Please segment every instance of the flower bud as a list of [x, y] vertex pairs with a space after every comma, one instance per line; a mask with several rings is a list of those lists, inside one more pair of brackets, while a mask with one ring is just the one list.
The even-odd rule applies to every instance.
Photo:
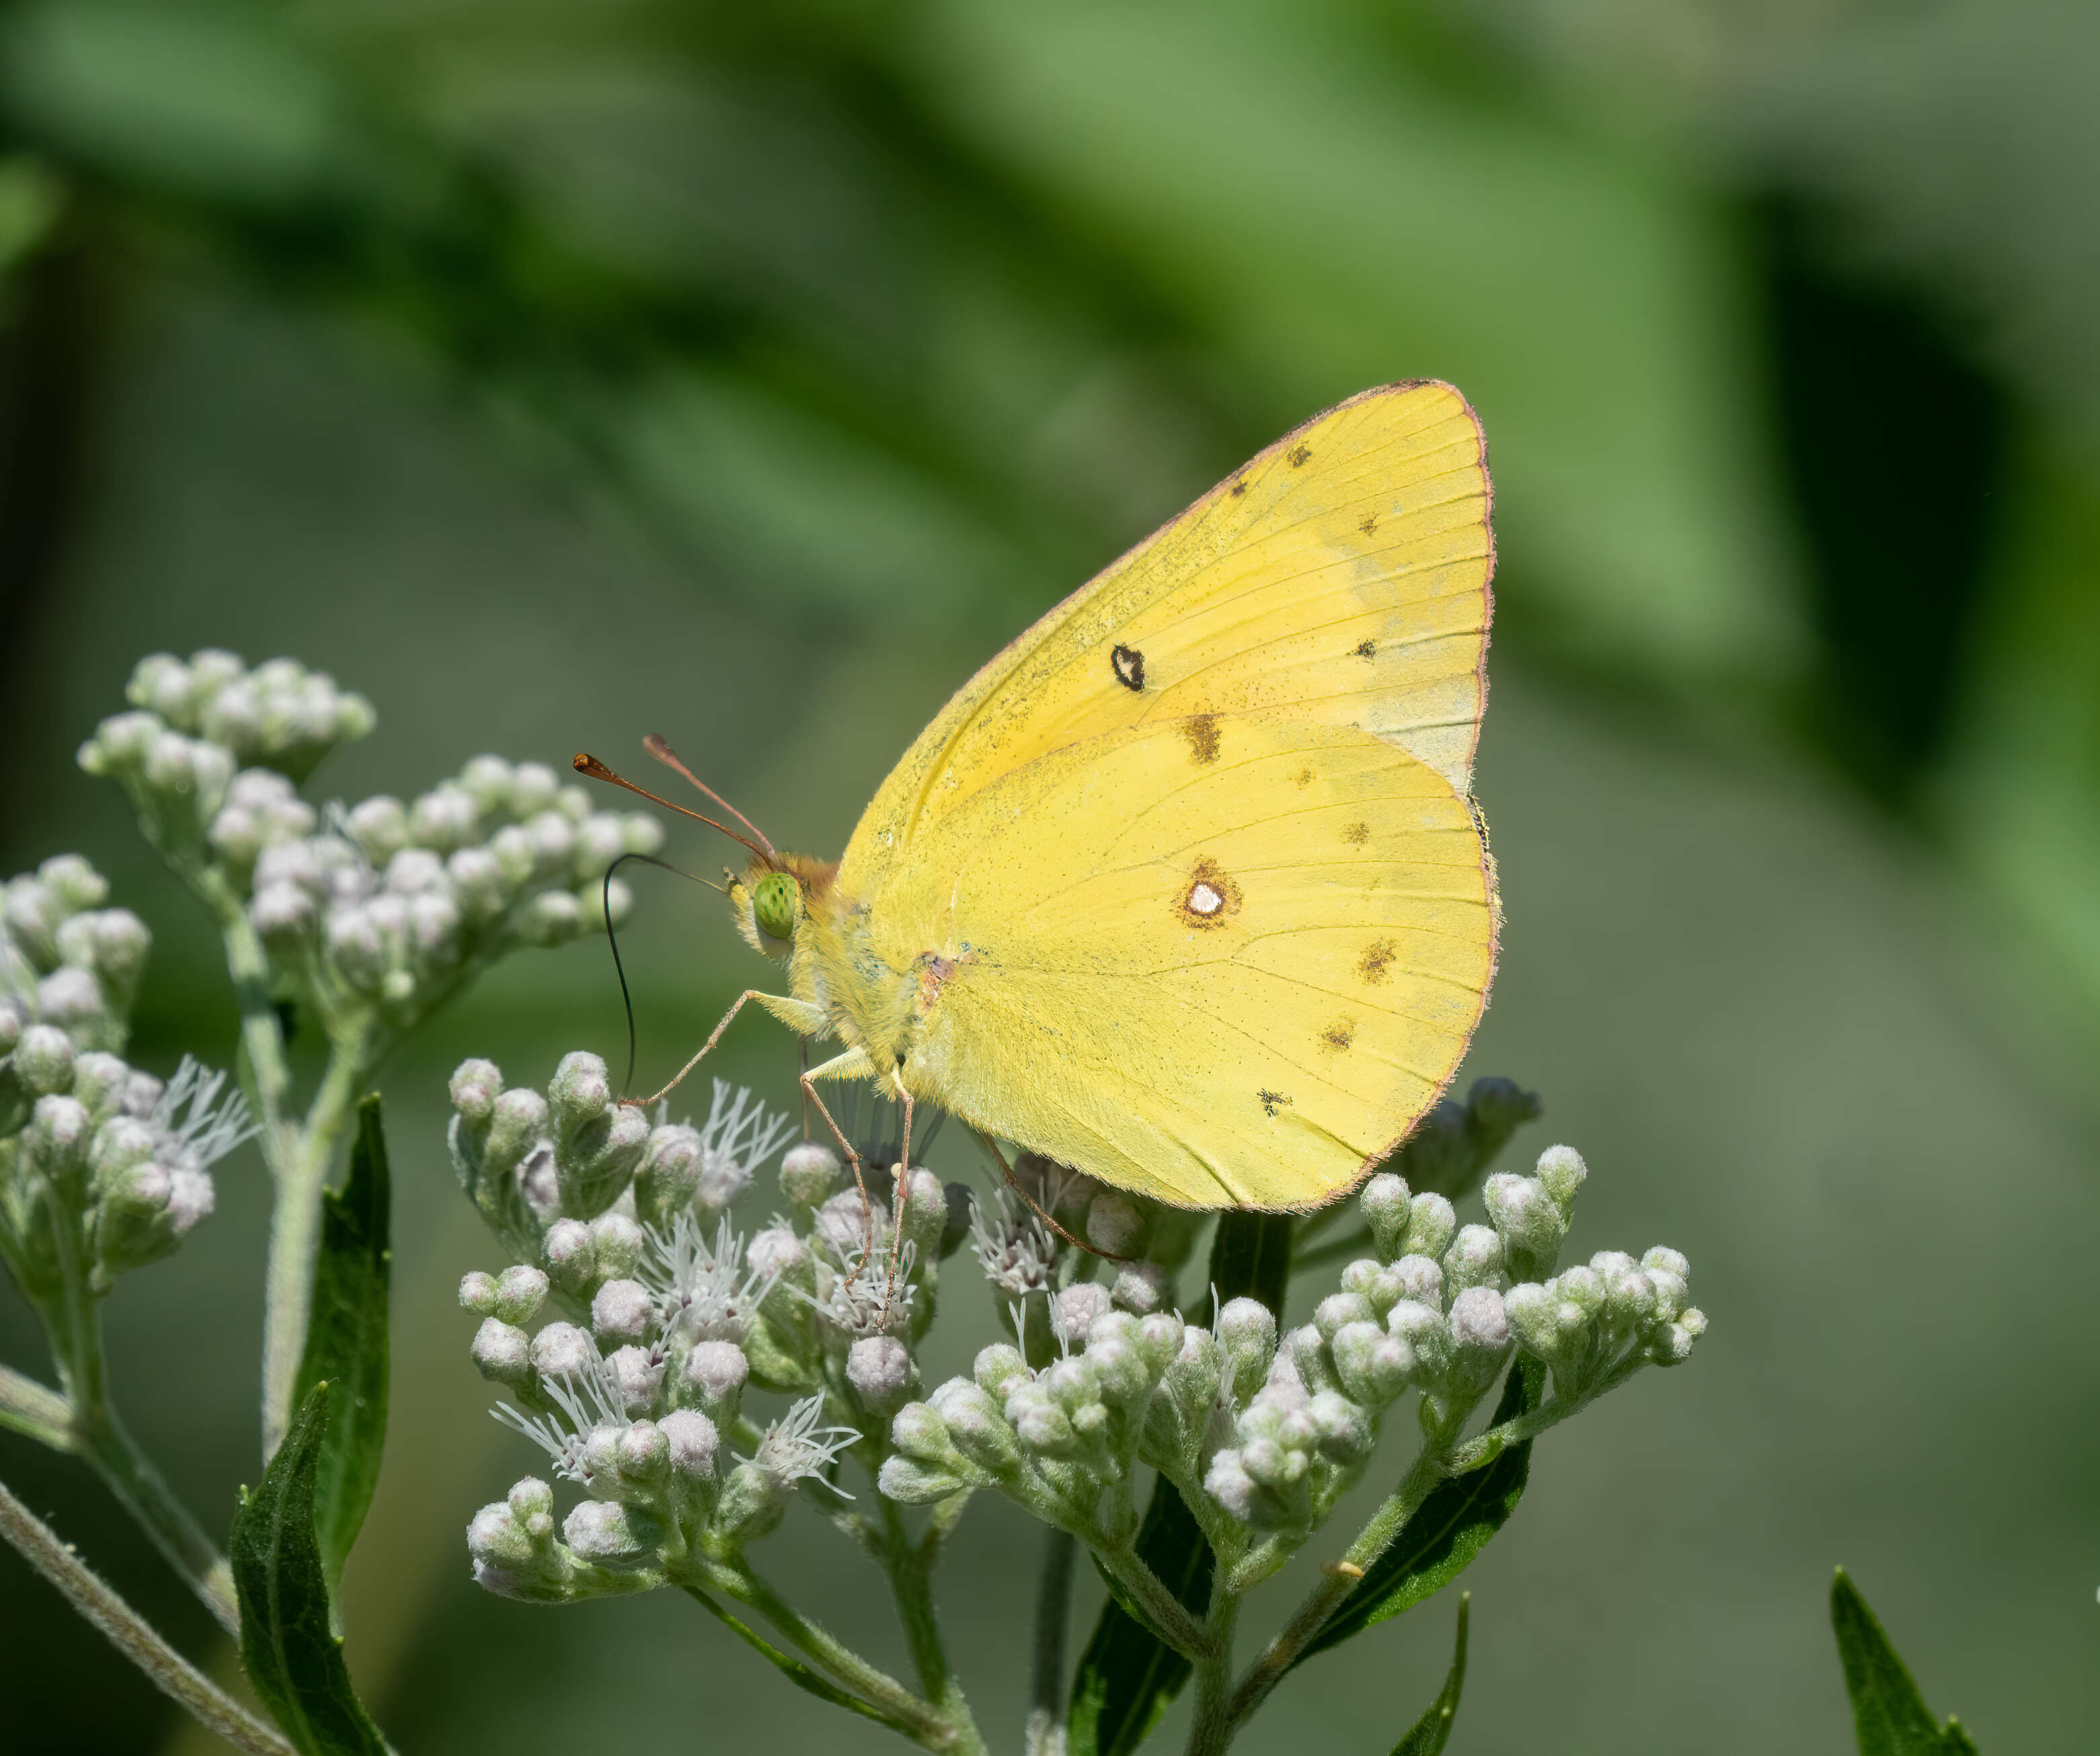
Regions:
[[563, 1210], [579, 1217], [600, 1214], [624, 1193], [641, 1160], [651, 1129], [646, 1114], [638, 1107], [621, 1106], [581, 1125], [564, 1149], [558, 1144], [555, 1168]]
[[923, 1167], [911, 1171], [905, 1190], [899, 1224], [905, 1246], [915, 1248], [921, 1260], [935, 1260], [948, 1218], [946, 1190], [939, 1178]]
[[705, 1340], [697, 1343], [688, 1353], [683, 1369], [683, 1379], [691, 1400], [719, 1426], [735, 1421], [749, 1373], [749, 1361], [740, 1348], [726, 1340]]
[[1003, 1400], [1008, 1385], [1015, 1379], [1026, 1379], [1033, 1376], [1017, 1348], [1005, 1343], [995, 1343], [982, 1349], [975, 1357], [973, 1374], [975, 1383], [990, 1396]]
[[59, 1181], [73, 1181], [82, 1178], [87, 1168], [89, 1148], [96, 1131], [86, 1105], [72, 1096], [53, 1094], [38, 1098], [24, 1139], [31, 1156], [46, 1176]]
[[600, 1275], [633, 1277], [646, 1248], [646, 1236], [640, 1225], [621, 1212], [606, 1212], [591, 1221], [589, 1229], [594, 1259]]
[[1366, 1324], [1374, 1321], [1378, 1315], [1370, 1301], [1359, 1294], [1345, 1291], [1323, 1299], [1315, 1311], [1314, 1326], [1322, 1339], [1330, 1342], [1343, 1326], [1352, 1324]]
[[600, 1277], [589, 1229], [577, 1220], [563, 1219], [549, 1226], [542, 1244], [543, 1253], [552, 1282], [572, 1297], [580, 1296]]
[[525, 1264], [517, 1264], [506, 1269], [495, 1285], [492, 1313], [505, 1322], [521, 1324], [530, 1321], [538, 1313], [549, 1291], [548, 1277], [538, 1268]]
[[1441, 1267], [1447, 1284], [1455, 1291], [1490, 1284], [1502, 1274], [1504, 1258], [1502, 1238], [1489, 1227], [1471, 1224], [1462, 1228], [1445, 1253]]
[[637, 1485], [646, 1485], [662, 1480], [669, 1467], [669, 1444], [666, 1435], [656, 1423], [646, 1418], [635, 1421], [620, 1435], [617, 1448], [616, 1472], [623, 1480]]
[[1427, 1193], [1416, 1195], [1410, 1204], [1406, 1246], [1411, 1252], [1433, 1259], [1441, 1259], [1458, 1229], [1455, 1212], [1449, 1200], [1440, 1193]]
[[1472, 1382], [1478, 1383], [1492, 1380], [1510, 1346], [1510, 1328], [1501, 1295], [1490, 1286], [1478, 1284], [1462, 1290], [1454, 1300], [1449, 1318], [1455, 1361]]
[[478, 1370], [488, 1381], [509, 1385], [522, 1384], [531, 1376], [532, 1346], [523, 1330], [492, 1316], [483, 1321], [474, 1339], [470, 1352]]
[[1118, 1308], [1143, 1317], [1160, 1312], [1171, 1302], [1173, 1283], [1170, 1272], [1158, 1263], [1141, 1260], [1127, 1264], [1118, 1273], [1110, 1296]]
[[518, 1572], [531, 1568], [536, 1559], [534, 1542], [510, 1505], [501, 1502], [483, 1507], [476, 1514], [468, 1526], [467, 1539], [470, 1554], [477, 1562]]
[[611, 1501], [586, 1499], [574, 1507], [563, 1523], [563, 1537], [569, 1547], [580, 1557], [602, 1567], [620, 1571], [640, 1567], [655, 1559], [663, 1534], [660, 1525], [643, 1510]]
[[1244, 1406], [1266, 1380], [1275, 1352], [1277, 1332], [1275, 1318], [1265, 1305], [1253, 1299], [1241, 1297], [1225, 1304], [1217, 1319], [1217, 1340], [1224, 1358], [1225, 1383], [1236, 1405]]
[[677, 1477], [689, 1487], [710, 1487], [716, 1480], [719, 1437], [715, 1423], [697, 1410], [681, 1408], [667, 1414], [658, 1425], [668, 1445], [668, 1462]]
[[698, 1130], [683, 1124], [668, 1124], [654, 1128], [646, 1138], [635, 1182], [637, 1210], [660, 1224], [666, 1223], [691, 1202], [701, 1181], [704, 1163], [702, 1138]]
[[462, 1277], [459, 1287], [458, 1299], [461, 1307], [472, 1314], [492, 1317], [496, 1311], [497, 1283], [495, 1278], [483, 1271], [472, 1271]]
[[1370, 1456], [1377, 1438], [1365, 1410], [1343, 1394], [1325, 1389], [1312, 1396], [1307, 1414], [1315, 1431], [1315, 1445], [1322, 1454], [1338, 1463], [1349, 1464]]
[[1483, 1197], [1490, 1217], [1510, 1248], [1525, 1250], [1538, 1256], [1550, 1259], [1559, 1248], [1566, 1232], [1566, 1214], [1538, 1179], [1499, 1172], [1487, 1178]]
[[730, 1473], [717, 1505], [715, 1523], [724, 1536], [734, 1542], [746, 1542], [762, 1538], [779, 1525], [792, 1493], [792, 1485], [782, 1485], [754, 1463], [741, 1463]]
[[1366, 1180], [1359, 1198], [1360, 1207], [1372, 1233], [1374, 1249], [1381, 1261], [1389, 1261], [1405, 1246], [1410, 1217], [1410, 1191], [1405, 1180], [1395, 1174], [1382, 1172]]
[[1096, 1196], [1087, 1209], [1085, 1236], [1097, 1250], [1114, 1256], [1136, 1255], [1148, 1229], [1146, 1216], [1133, 1202], [1118, 1193], [1105, 1190]]
[[1576, 1149], [1564, 1145], [1554, 1145], [1542, 1154], [1537, 1162], [1538, 1180], [1565, 1216], [1587, 1176], [1586, 1163]]
[[250, 907], [250, 918], [258, 933], [282, 952], [289, 942], [297, 940], [311, 930], [319, 917], [319, 907], [311, 893], [296, 885], [274, 883], [258, 888]]
[[944, 1463], [954, 1455], [954, 1448], [946, 1421], [933, 1406], [925, 1401], [907, 1402], [897, 1413], [891, 1425], [891, 1445], [895, 1450], [915, 1459], [934, 1464]]
[[864, 1407], [875, 1414], [887, 1414], [900, 1407], [917, 1383], [917, 1370], [904, 1343], [892, 1336], [881, 1335], [856, 1339], [849, 1348], [846, 1365], [846, 1379]]
[[960, 1476], [901, 1454], [885, 1459], [878, 1472], [877, 1489], [886, 1498], [902, 1505], [926, 1504], [949, 1498], [968, 1485]]
[[545, 1325], [532, 1339], [530, 1352], [531, 1363], [544, 1379], [567, 1378], [589, 1371], [598, 1363], [599, 1354], [589, 1335], [578, 1326], [563, 1321]]
[[780, 1165], [779, 1179], [783, 1194], [799, 1207], [814, 1209], [823, 1205], [834, 1192], [844, 1171], [840, 1159], [831, 1148], [814, 1141], [805, 1141], [788, 1149]]
[[630, 1418], [638, 1418], [653, 1410], [664, 1375], [665, 1364], [654, 1350], [629, 1344], [614, 1350], [605, 1360], [605, 1375], [616, 1405]]
[[641, 1342], [651, 1338], [657, 1324], [655, 1297], [640, 1283], [629, 1278], [607, 1281], [593, 1295], [591, 1306], [592, 1330], [601, 1346]]
[[483, 1059], [470, 1059], [461, 1063], [451, 1077], [448, 1086], [451, 1103], [456, 1112], [478, 1127], [490, 1122], [496, 1100], [502, 1093], [502, 1075], [495, 1063]]
[[479, 846], [458, 849], [447, 858], [445, 870], [449, 885], [465, 919], [478, 925], [496, 920], [503, 913], [508, 901], [508, 888], [501, 863], [492, 851]]
[[10, 1061], [16, 1082], [32, 1096], [64, 1092], [70, 1088], [75, 1055], [73, 1043], [63, 1031], [52, 1026], [37, 1024], [22, 1030]]
[[522, 912], [518, 923], [518, 936], [527, 944], [545, 947], [559, 945], [577, 938], [585, 925], [582, 907], [576, 897], [567, 891], [548, 890], [534, 896]]
[[[931, 1405], [945, 1425], [953, 1449], [978, 1467], [995, 1475], [1006, 1473], [1020, 1466], [1021, 1453], [1015, 1435], [999, 1403], [980, 1385], [963, 1379], [951, 1379], [936, 1392]], [[1008, 1378], [1004, 1387], [1009, 1392], [1020, 1390], [1029, 1382], [1022, 1376]]]
[[1076, 1348], [1084, 1345], [1094, 1321], [1109, 1312], [1112, 1302], [1107, 1290], [1093, 1282], [1079, 1282], [1057, 1293], [1053, 1305], [1053, 1326], [1070, 1346]]
[[567, 1147], [585, 1125], [602, 1117], [612, 1101], [612, 1090], [605, 1062], [598, 1056], [579, 1050], [565, 1056], [548, 1088], [549, 1111], [558, 1145]]
[[1337, 1375], [1343, 1391], [1357, 1401], [1374, 1408], [1383, 1407], [1396, 1398], [1406, 1387], [1415, 1361], [1412, 1348], [1375, 1323], [1365, 1322], [1347, 1325], [1332, 1339], [1331, 1352]]

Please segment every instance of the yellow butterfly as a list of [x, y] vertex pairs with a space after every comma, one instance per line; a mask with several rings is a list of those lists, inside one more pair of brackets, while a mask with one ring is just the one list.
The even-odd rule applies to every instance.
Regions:
[[[931, 1101], [974, 1127], [1122, 1189], [1181, 1207], [1307, 1209], [1348, 1189], [1405, 1139], [1452, 1077], [1486, 1003], [1499, 923], [1494, 870], [1471, 788], [1491, 602], [1491, 490], [1478, 419], [1449, 385], [1418, 382], [1365, 391], [1289, 434], [1048, 614], [980, 671], [920, 736], [880, 789], [836, 864], [778, 852], [742, 815], [753, 859], [728, 890], [745, 938], [786, 968], [788, 995], [746, 991], [685, 1071], [752, 1000], [802, 1035], [846, 1045], [802, 1081], [828, 1123], [814, 1081], [867, 1079], [903, 1102]], [[591, 757], [578, 768], [627, 786]], [[655, 739], [651, 751], [695, 779]]]

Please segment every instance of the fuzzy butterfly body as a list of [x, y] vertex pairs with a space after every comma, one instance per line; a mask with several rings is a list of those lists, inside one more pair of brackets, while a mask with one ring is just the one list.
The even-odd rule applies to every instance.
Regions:
[[[1484, 442], [1472, 411], [1449, 386], [1424, 382], [1366, 391], [1290, 434], [1043, 618], [969, 682], [914, 743], [871, 803], [837, 867], [765, 853], [732, 893], [748, 938], [787, 960], [792, 995], [751, 995], [797, 1030], [846, 1045], [817, 1076], [866, 1078], [1114, 1185], [1181, 1206], [1308, 1208], [1345, 1191], [1405, 1137], [1451, 1079], [1486, 1002], [1498, 929], [1493, 868], [1470, 784], [1484, 696], [1493, 549]], [[790, 932], [781, 934], [782, 873], [794, 879]]]

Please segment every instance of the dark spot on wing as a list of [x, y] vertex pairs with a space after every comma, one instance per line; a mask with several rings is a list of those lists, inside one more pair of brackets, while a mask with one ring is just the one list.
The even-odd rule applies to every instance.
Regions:
[[1320, 1040], [1323, 1047], [1335, 1052], [1345, 1051], [1352, 1043], [1356, 1028], [1355, 1021], [1348, 1017], [1337, 1020], [1321, 1034]]
[[1378, 940], [1367, 947], [1358, 964], [1359, 973], [1366, 983], [1375, 985], [1384, 980], [1392, 964], [1398, 955], [1398, 947], [1392, 940]]
[[1366, 844], [1370, 836], [1367, 823], [1359, 822], [1349, 825], [1343, 831], [1343, 839], [1352, 845], [1361, 846]]
[[1230, 488], [1230, 495], [1235, 498], [1242, 496], [1246, 493], [1248, 485], [1244, 477], [1233, 480]]
[[1239, 911], [1244, 899], [1238, 885], [1215, 861], [1207, 857], [1198, 859], [1176, 902], [1175, 911], [1186, 926], [1205, 929], [1220, 926]]
[[1300, 770], [1295, 777], [1295, 784], [1302, 789], [1312, 784], [1316, 777], [1313, 770], [1308, 768]]
[[1220, 735], [1215, 715], [1203, 714], [1193, 717], [1183, 722], [1183, 730], [1189, 743], [1193, 761], [1200, 765], [1215, 761], [1220, 752]]
[[1367, 659], [1374, 657], [1376, 652], [1375, 641], [1367, 638], [1352, 650], [1356, 655]]
[[1118, 682], [1134, 692], [1141, 692], [1145, 686], [1145, 660], [1141, 652], [1128, 646], [1118, 644], [1113, 650], [1111, 655], [1112, 668]]
[[1287, 461], [1294, 467], [1301, 466], [1309, 461], [1312, 454], [1309, 446], [1301, 443], [1292, 448], [1287, 455]]
[[1289, 1106], [1293, 1101], [1287, 1095], [1264, 1089], [1257, 1092], [1256, 1096], [1266, 1114], [1273, 1118], [1279, 1106]]
[[1361, 523], [1359, 527], [1362, 533], [1367, 536], [1374, 535], [1377, 527], [1377, 518], [1375, 514], [1367, 514]]

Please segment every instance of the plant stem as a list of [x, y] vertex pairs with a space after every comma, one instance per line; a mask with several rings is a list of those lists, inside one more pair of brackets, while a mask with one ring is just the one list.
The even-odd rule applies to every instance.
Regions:
[[1197, 1692], [1193, 1719], [1186, 1749], [1188, 1756], [1216, 1756], [1225, 1749], [1237, 1728], [1232, 1710], [1231, 1651], [1242, 1597], [1229, 1589], [1225, 1568], [1214, 1570], [1211, 1601], [1205, 1625], [1211, 1637], [1211, 1651], [1195, 1664]]
[[944, 1699], [951, 1681], [926, 1568], [906, 1528], [898, 1503], [878, 1493], [882, 1515], [882, 1557], [896, 1608], [922, 1690], [930, 1700]]
[[1454, 1450], [1445, 1463], [1448, 1473], [1462, 1474], [1490, 1461], [1508, 1445], [1533, 1439], [1570, 1417], [1629, 1379], [1652, 1362], [1638, 1351], [1617, 1363], [1605, 1376], [1574, 1397], [1560, 1396], [1538, 1408], [1490, 1428]]
[[1318, 1632], [1365, 1572], [1392, 1542], [1445, 1474], [1450, 1448], [1471, 1409], [1471, 1405], [1454, 1410], [1424, 1444], [1400, 1486], [1379, 1507], [1346, 1551], [1341, 1567], [1330, 1568], [1242, 1679], [1230, 1698], [1226, 1741], [1246, 1721]]
[[1070, 1533], [1052, 1528], [1046, 1530], [1035, 1621], [1030, 1706], [1024, 1736], [1026, 1756], [1064, 1756], [1066, 1746], [1065, 1645], [1078, 1544]]
[[[366, 1073], [367, 1033], [359, 1030], [334, 1039], [324, 1075], [302, 1126], [266, 1127], [263, 1137], [276, 1189], [266, 1276], [262, 1408], [264, 1458], [273, 1456], [289, 1426], [293, 1392], [306, 1343], [326, 1174]], [[272, 1010], [270, 1035], [282, 1048]]]
[[251, 1756], [296, 1756], [292, 1746], [276, 1732], [256, 1721], [178, 1653], [3, 1485], [0, 1485], [0, 1535], [163, 1691], [219, 1737]]
[[816, 1667], [836, 1684], [911, 1729], [911, 1735], [927, 1749], [964, 1756], [985, 1756], [985, 1746], [968, 1709], [952, 1710], [925, 1700], [849, 1648], [820, 1626], [800, 1614], [743, 1561], [722, 1562], [695, 1556], [699, 1582], [761, 1613]]
[[59, 1282], [54, 1296], [36, 1302], [66, 1392], [62, 1400], [69, 1414], [65, 1449], [88, 1462], [170, 1564], [181, 1574], [223, 1629], [238, 1631], [238, 1613], [227, 1562], [125, 1429], [111, 1401], [99, 1300], [90, 1283], [78, 1225], [55, 1199], [46, 1204]]
[[1199, 1665], [1211, 1651], [1210, 1635], [1128, 1544], [1114, 1550], [1097, 1542], [1091, 1543], [1103, 1566], [1130, 1592], [1160, 1634], [1179, 1655]]
[[11, 1368], [0, 1364], [0, 1427], [26, 1435], [56, 1450], [67, 1453], [73, 1449], [71, 1404], [65, 1396]]

